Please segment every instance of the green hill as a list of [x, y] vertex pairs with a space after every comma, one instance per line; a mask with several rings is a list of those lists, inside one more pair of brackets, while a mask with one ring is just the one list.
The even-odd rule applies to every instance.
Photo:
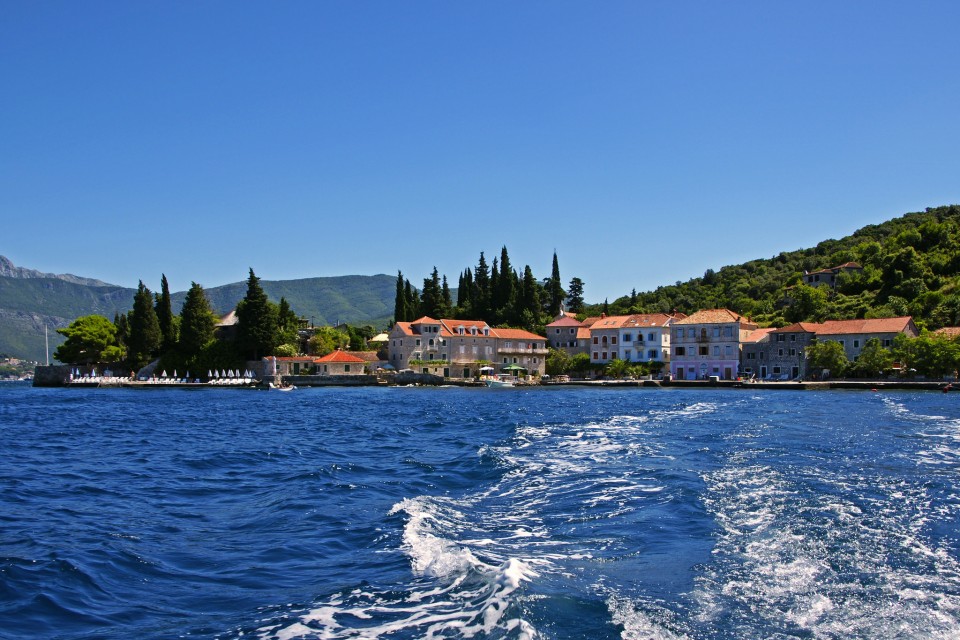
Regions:
[[[131, 309], [135, 290], [112, 285], [92, 286], [80, 282], [99, 282], [72, 276], [70, 280], [26, 270], [19, 270], [32, 275], [24, 276], [10, 270], [14, 275], [0, 276], [0, 354], [40, 361], [44, 360], [44, 326], [48, 327], [51, 354], [63, 340], [54, 330], [67, 326], [77, 317], [97, 313], [111, 319], [118, 313], [125, 313]], [[281, 295], [286, 298], [295, 312], [319, 325], [343, 322], [356, 325], [370, 324], [383, 329], [393, 313], [395, 278], [387, 275], [312, 278], [282, 281], [260, 281], [270, 300], [279, 301]], [[246, 293], [246, 282], [239, 282], [209, 289], [206, 293], [215, 311], [221, 314], [229, 312]], [[181, 292], [172, 295], [175, 313], [179, 311], [186, 294]]]
[[[773, 257], [707, 271], [703, 277], [621, 297], [609, 304], [608, 313], [668, 312], [675, 309], [688, 314], [699, 309], [725, 307], [747, 316], [764, 325], [782, 326], [791, 322], [912, 315], [919, 325], [932, 329], [960, 325], [960, 205], [949, 205], [907, 214], [880, 224], [867, 226], [840, 240], [825, 240], [813, 248], [781, 253]], [[803, 283], [803, 274], [839, 266], [849, 262], [857, 262], [864, 270], [839, 275], [835, 287], [810, 287]], [[589, 313], [600, 313], [600, 304], [589, 308]]]

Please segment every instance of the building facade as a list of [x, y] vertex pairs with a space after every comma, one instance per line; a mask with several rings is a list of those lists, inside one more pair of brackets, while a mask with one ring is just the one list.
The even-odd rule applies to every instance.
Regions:
[[727, 309], [700, 310], [690, 316], [673, 322], [671, 326], [672, 333], [670, 373], [675, 379], [682, 380], [704, 379], [711, 377], [727, 380], [736, 379], [740, 374], [740, 344], [758, 325]]
[[470, 378], [479, 375], [481, 368], [492, 367], [498, 371], [512, 371], [522, 368], [529, 375], [540, 377], [545, 372], [545, 359], [548, 352], [546, 338], [527, 331], [516, 329], [495, 329], [479, 320], [435, 319], [424, 317], [409, 323], [397, 322], [389, 333], [388, 354], [390, 364], [398, 370], [409, 369], [423, 373], [433, 373], [452, 378]]

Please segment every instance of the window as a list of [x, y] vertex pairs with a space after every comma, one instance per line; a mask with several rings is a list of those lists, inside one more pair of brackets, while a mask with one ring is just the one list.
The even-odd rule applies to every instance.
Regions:
[[726, 357], [732, 357], [733, 353], [733, 349], [732, 345], [726, 345], [724, 348]]
[[891, 346], [892, 342], [890, 339], [884, 339], [883, 341], [883, 345], [884, 347], [888, 347]]
[[628, 343], [632, 341], [632, 334], [628, 333], [623, 335], [623, 341]]
[[747, 354], [746, 352], [746, 359], [751, 360], [755, 359], [756, 358], [756, 354], [752, 352], [748, 352]]
[[597, 360], [599, 359], [599, 355], [598, 352], [594, 351], [593, 354], [593, 360]]
[[790, 356], [796, 356], [797, 352], [796, 348], [792, 348], [794, 347], [790, 348], [789, 353]]
[[612, 336], [611, 339], [611, 344], [617, 344], [617, 336]]
[[346, 373], [350, 372], [351, 368], [350, 370], [351, 365], [349, 364], [345, 364], [344, 367], [344, 372]]
[[780, 348], [779, 350], [778, 348], [778, 356], [782, 357], [784, 354], [784, 349]]
[[680, 356], [685, 356], [685, 347], [679, 346], [674, 348], [675, 355]]
[[695, 328], [689, 328], [687, 334], [689, 338], [695, 338], [696, 334], [696, 332]]
[[595, 345], [599, 344], [599, 337], [597, 336], [593, 336], [593, 344]]
[[713, 348], [713, 355], [716, 356], [720, 356], [720, 347], [719, 345], [715, 345]]
[[656, 336], [655, 333], [649, 333], [647, 337], [649, 341], [653, 342], [654, 341], [656, 340]]
[[570, 328], [569, 333], [571, 334], [575, 334], [575, 330], [574, 328]]
[[416, 339], [415, 346], [421, 346], [421, 339]]
[[790, 337], [790, 341], [792, 342], [796, 342], [797, 338], [797, 335], [795, 334], [791, 334]]
[[709, 354], [709, 347], [707, 346], [700, 346], [699, 349], [699, 355], [702, 356], [708, 356]]
[[713, 337], [720, 337], [720, 327], [714, 327], [713, 330]]
[[560, 334], [561, 331], [558, 327], [555, 331], [556, 334]]
[[648, 353], [648, 359], [653, 360], [655, 360], [658, 356], [657, 350], [649, 350]]
[[772, 373], [775, 375], [779, 375], [781, 372], [781, 368], [778, 366], [774, 366], [772, 369]]
[[606, 352], [602, 352], [602, 359], [607, 360], [608, 353]]
[[724, 328], [724, 333], [725, 337], [732, 337], [733, 333], [733, 328], [729, 326], [728, 326]]
[[777, 337], [777, 342], [782, 342], [786, 339], [785, 338], [784, 334], [777, 334], [776, 339]]
[[628, 361], [631, 360], [632, 352], [630, 349], [625, 349], [624, 354], [624, 359]]
[[845, 346], [845, 340], [840, 340], [838, 341], [841, 346]]
[[860, 341], [861, 340], [857, 339], [853, 341], [853, 344], [854, 348], [859, 348], [860, 346]]

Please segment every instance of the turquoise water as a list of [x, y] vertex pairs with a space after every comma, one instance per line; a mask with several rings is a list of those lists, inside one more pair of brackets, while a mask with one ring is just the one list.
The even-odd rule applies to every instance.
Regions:
[[6, 384], [0, 390], [0, 638], [960, 638], [960, 395], [934, 393], [796, 392], [645, 389], [308, 389], [285, 393], [238, 390], [47, 390]]

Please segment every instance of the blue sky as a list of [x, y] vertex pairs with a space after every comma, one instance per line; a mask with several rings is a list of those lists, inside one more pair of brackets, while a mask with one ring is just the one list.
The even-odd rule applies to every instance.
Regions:
[[910, 211], [960, 201], [960, 3], [954, 2], [260, 2], [0, 2], [0, 252], [21, 266], [82, 275], [132, 287], [142, 278], [154, 290], [165, 272], [174, 290], [185, 290], [193, 279], [208, 287], [243, 280], [250, 266], [264, 279], [398, 272], [417, 284], [436, 266], [452, 280], [484, 250], [491, 259], [505, 243], [515, 267], [546, 277], [556, 249], [564, 281], [580, 276], [592, 302], [699, 276], [706, 270], [807, 246]]

